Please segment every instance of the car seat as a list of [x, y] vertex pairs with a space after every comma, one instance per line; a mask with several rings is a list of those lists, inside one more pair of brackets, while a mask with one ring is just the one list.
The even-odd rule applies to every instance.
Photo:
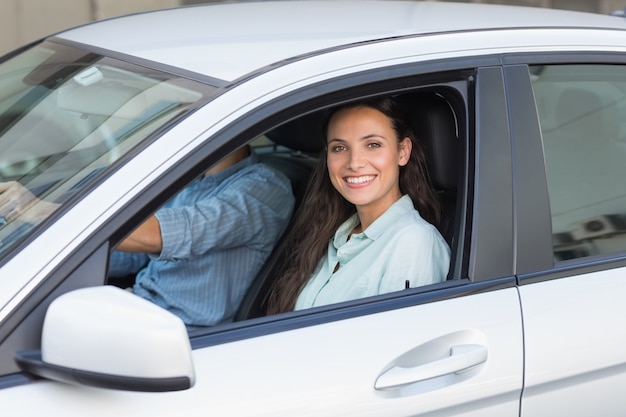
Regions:
[[440, 223], [437, 227], [442, 235], [452, 248], [454, 233], [454, 221], [456, 216], [457, 196], [457, 191], [460, 157], [459, 158], [460, 148], [458, 121], [448, 101], [441, 94], [421, 92], [400, 96], [396, 99], [404, 105], [412, 129], [417, 139], [424, 145], [428, 160], [431, 183], [439, 197], [442, 208], [442, 214]]
[[[299, 206], [304, 196], [311, 172], [323, 147], [323, 129], [325, 116], [324, 112], [315, 112], [286, 123], [266, 133], [267, 137], [280, 147], [285, 147], [274, 152], [258, 154], [260, 161], [284, 173], [290, 180], [295, 199], [294, 213]], [[233, 320], [237, 321], [265, 315], [267, 298], [272, 284], [272, 272], [279, 258], [280, 246], [280, 240], [248, 289]], [[288, 148], [285, 152], [284, 148]]]

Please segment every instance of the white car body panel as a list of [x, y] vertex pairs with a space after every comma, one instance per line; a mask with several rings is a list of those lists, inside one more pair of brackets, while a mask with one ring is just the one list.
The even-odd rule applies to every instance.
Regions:
[[[18, 409], [23, 417], [39, 415], [43, 407], [50, 416], [103, 416], [132, 414], [132, 410], [155, 417], [177, 415], [202, 416], [211, 415], [246, 416], [381, 416], [392, 417], [429, 415], [434, 412], [441, 416], [488, 417], [518, 416], [522, 377], [523, 352], [518, 290], [508, 289], [484, 294], [385, 312], [194, 350], [193, 357], [197, 378], [194, 387], [189, 390], [165, 394], [142, 394], [67, 385], [43, 381], [9, 390], [0, 390], [0, 401], [5, 409]], [[430, 355], [443, 357], [452, 344], [480, 344], [488, 349], [487, 361], [475, 369], [389, 391], [376, 391], [373, 387], [377, 377], [396, 357], [434, 340], [439, 342], [420, 351], [419, 357]], [[28, 400], [37, 397], [37, 403]]]
[[[209, 8], [188, 7], [166, 12], [155, 12], [137, 15], [130, 19], [112, 19], [96, 25], [89, 25], [62, 33], [59, 37], [127, 54], [231, 81], [264, 67], [287, 59], [325, 49], [373, 39], [419, 33], [457, 31], [461, 32], [478, 28], [486, 24], [502, 28], [556, 26], [588, 27], [609, 26], [624, 29], [626, 25], [623, 20], [606, 16], [541, 9], [501, 7], [488, 9], [481, 5], [455, 4], [435, 4], [428, 2], [363, 2], [306, 1], [283, 3], [275, 6], [270, 2], [261, 2], [254, 4], [217, 6]], [[142, 26], [143, 36], [135, 40], [127, 35], [132, 32], [129, 25], [134, 29]], [[466, 38], [458, 44], [461, 49], [472, 48], [471, 40]], [[376, 16], [376, 25], [362, 25], [372, 16]], [[236, 12], [240, 8], [246, 7], [246, 14]], [[273, 9], [273, 13], [266, 13], [266, 9]], [[232, 16], [238, 16], [234, 22]]]
[[542, 410], [553, 410], [555, 415], [565, 415], [574, 417], [595, 415], [610, 416], [626, 416], [626, 399], [614, 395], [614, 388], [626, 385], [626, 358], [624, 354], [626, 343], [626, 326], [621, 322], [626, 315], [624, 268], [618, 268], [524, 286], [520, 290], [523, 306], [526, 352], [526, 374], [522, 417], [540, 415]]

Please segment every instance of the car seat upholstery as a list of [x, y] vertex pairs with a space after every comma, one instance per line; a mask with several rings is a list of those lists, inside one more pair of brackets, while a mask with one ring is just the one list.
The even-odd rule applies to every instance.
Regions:
[[443, 96], [433, 93], [417, 93], [398, 97], [398, 99], [405, 107], [411, 127], [417, 139], [424, 145], [429, 165], [429, 171], [432, 184], [438, 194], [442, 208], [442, 217], [438, 228], [445, 239], [452, 246], [454, 234], [454, 221], [456, 213], [457, 187], [460, 161], [459, 156], [460, 149], [457, 119], [449, 103]]
[[[266, 136], [276, 144], [288, 148], [288, 152], [282, 151], [258, 154], [260, 161], [269, 165], [284, 173], [290, 180], [295, 198], [294, 213], [299, 206], [304, 196], [311, 172], [323, 147], [323, 126], [325, 116], [323, 112], [315, 112], [286, 123], [266, 133]], [[272, 284], [272, 273], [279, 259], [280, 249], [280, 239], [278, 243], [246, 293], [235, 316], [235, 321], [257, 317], [265, 315], [267, 298]]]
[[320, 111], [302, 117], [294, 121], [286, 123], [266, 133], [267, 138], [284, 149], [273, 152], [259, 153], [259, 160], [283, 173], [289, 178], [296, 201], [295, 210], [299, 206], [305, 191], [311, 171], [317, 161], [317, 157], [322, 149], [323, 144], [322, 137], [322, 130], [324, 114]]
[[595, 138], [596, 132], [603, 131], [610, 127], [611, 131], [606, 133], [608, 138], [616, 135], [618, 127], [615, 116], [618, 116], [611, 113], [609, 117], [605, 117], [607, 114], [607, 109], [614, 109], [614, 107], [607, 107], [603, 106], [600, 96], [596, 92], [579, 88], [570, 88], [565, 90], [560, 95], [555, 110], [555, 117], [558, 128], [559, 129], [570, 134], [576, 134], [579, 136], [587, 135], [586, 139]]
[[[614, 153], [623, 154], [623, 147], [619, 136], [621, 119], [614, 103], [603, 104], [601, 95], [588, 89], [576, 88], [568, 88], [562, 92], [553, 106], [539, 109], [542, 123], [542, 132], [548, 180], [552, 186], [551, 198], [555, 198], [555, 193], [566, 195], [560, 187], [578, 187], [580, 183], [573, 180], [574, 176], [582, 181], [595, 173], [587, 171], [603, 165], [602, 171], [610, 172], [608, 164], [613, 158]], [[616, 168], [620, 172], [624, 161], [618, 160]], [[575, 195], [579, 193], [568, 189], [568, 195]]]
[[542, 122], [542, 131], [545, 144], [558, 146], [574, 148], [581, 152], [591, 152], [599, 146], [621, 142], [620, 133], [620, 124], [621, 120], [615, 98], [606, 91], [595, 92], [589, 89], [577, 88], [568, 88], [561, 93], [552, 110], [554, 122], [547, 122], [549, 111], [541, 110]]

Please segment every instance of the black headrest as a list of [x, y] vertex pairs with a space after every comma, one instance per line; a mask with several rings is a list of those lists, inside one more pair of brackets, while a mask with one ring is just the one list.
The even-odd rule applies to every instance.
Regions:
[[322, 111], [318, 111], [303, 116], [279, 126], [266, 133], [266, 136], [274, 142], [278, 144], [304, 153], [317, 155], [323, 148], [325, 137], [324, 126], [326, 119], [326, 113]]
[[558, 127], [577, 134], [591, 136], [589, 139], [594, 138], [600, 131], [603, 136], [612, 138], [618, 135], [620, 118], [618, 114], [615, 106], [604, 106], [600, 96], [596, 93], [592, 91], [578, 88], [571, 88], [562, 92], [558, 100], [555, 117]]
[[591, 91], [575, 88], [564, 90], [559, 97], [558, 104], [556, 108], [556, 119], [559, 126], [563, 127], [576, 122], [597, 112], [601, 105], [598, 95]]
[[432, 182], [434, 187], [439, 190], [455, 190], [457, 186], [459, 158], [459, 144], [457, 120], [451, 107], [447, 100], [438, 94], [424, 93], [418, 93], [402, 96], [397, 98], [405, 107], [411, 127], [417, 139], [422, 142], [426, 150]]

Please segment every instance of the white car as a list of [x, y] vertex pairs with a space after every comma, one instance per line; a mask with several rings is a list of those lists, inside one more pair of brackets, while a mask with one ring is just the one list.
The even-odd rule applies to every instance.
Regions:
[[[18, 181], [41, 199], [61, 203], [49, 216], [27, 222], [4, 207], [0, 237], [0, 408], [5, 416], [421, 416], [626, 416], [626, 325], [626, 93], [626, 20], [621, 17], [507, 6], [401, 1], [268, 1], [191, 6], [106, 20], [62, 32], [9, 53], [0, 63], [0, 181]], [[186, 184], [237, 147], [250, 142], [265, 162], [286, 172], [299, 199], [321, 147], [315, 137], [320, 111], [344, 101], [390, 94], [407, 104], [431, 159], [431, 175], [445, 208], [441, 230], [452, 250], [449, 279], [442, 283], [295, 312], [266, 316], [265, 303], [274, 277], [264, 269], [248, 291], [233, 322], [188, 332], [179, 317], [106, 281], [108, 257], [122, 238]]]

